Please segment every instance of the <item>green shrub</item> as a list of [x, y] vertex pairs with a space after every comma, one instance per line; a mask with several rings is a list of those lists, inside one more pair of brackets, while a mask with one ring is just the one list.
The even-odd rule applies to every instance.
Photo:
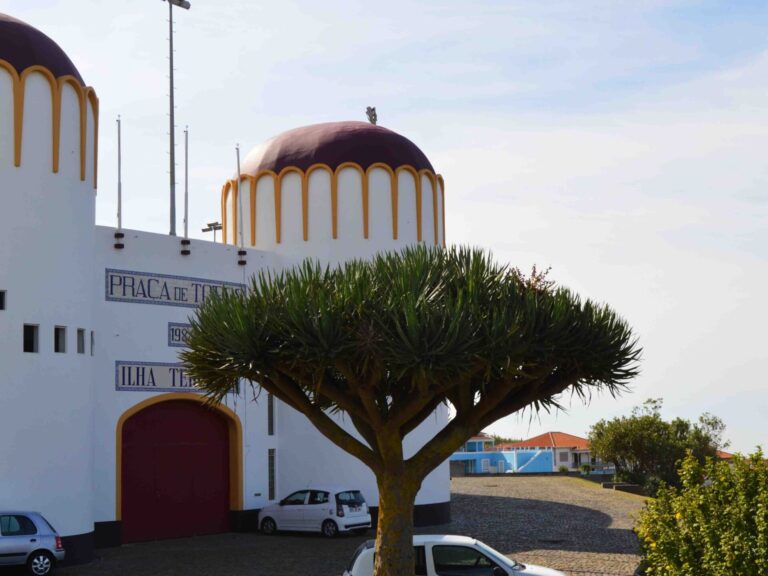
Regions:
[[582, 464], [580, 467], [581, 472], [584, 474], [589, 474], [592, 470], [592, 466], [589, 464]]
[[690, 454], [683, 462], [680, 469], [681, 488], [661, 486], [655, 500], [650, 500], [641, 514], [636, 528], [645, 556], [645, 574], [651, 576], [684, 576], [717, 575], [762, 576], [768, 573], [768, 464], [763, 458], [762, 451], [748, 457], [735, 457], [732, 464], [722, 461], [709, 460], [702, 465]]
[[567, 473], [569, 470], [568, 466], [564, 465], [559, 465], [558, 468], [558, 472], [561, 473]]

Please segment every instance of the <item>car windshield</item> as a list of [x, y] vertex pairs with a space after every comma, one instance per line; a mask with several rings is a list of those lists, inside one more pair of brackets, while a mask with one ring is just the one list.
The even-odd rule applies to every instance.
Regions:
[[521, 566], [518, 562], [507, 557], [502, 554], [489, 546], [479, 541], [476, 541], [477, 546], [499, 563], [510, 567], [515, 568]]

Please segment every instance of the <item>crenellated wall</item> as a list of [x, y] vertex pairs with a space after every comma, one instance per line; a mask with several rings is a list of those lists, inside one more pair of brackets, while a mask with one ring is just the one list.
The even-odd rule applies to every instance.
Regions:
[[[59, 173], [63, 162], [65, 169], [76, 166], [81, 182], [90, 174], [94, 190], [97, 185], [98, 141], [98, 100], [94, 88], [82, 86], [74, 76], [69, 75], [56, 78], [48, 69], [41, 66], [31, 66], [20, 73], [9, 63], [0, 58], [0, 84], [3, 90], [3, 110], [5, 122], [0, 127], [0, 158], [12, 156], [14, 167], [21, 167], [25, 157], [35, 160], [40, 157], [37, 146], [41, 144], [50, 150], [50, 170], [54, 173]], [[36, 141], [31, 133], [48, 124], [49, 143]], [[8, 121], [8, 111], [12, 120]]]
[[[347, 162], [334, 169], [324, 164], [315, 164], [305, 171], [295, 167], [286, 167], [278, 173], [266, 169], [253, 175], [242, 175], [239, 187], [236, 179], [229, 180], [222, 188], [222, 204], [223, 242], [239, 246], [241, 219], [244, 246], [275, 252], [290, 257], [316, 257], [323, 260], [340, 261], [352, 257], [365, 257], [380, 251], [396, 249], [419, 242], [437, 245], [445, 245], [444, 206], [444, 183], [442, 177], [424, 169], [419, 171], [410, 166], [401, 166], [394, 170], [386, 164], [373, 164], [365, 170], [358, 164]], [[243, 192], [241, 218], [239, 194]]]

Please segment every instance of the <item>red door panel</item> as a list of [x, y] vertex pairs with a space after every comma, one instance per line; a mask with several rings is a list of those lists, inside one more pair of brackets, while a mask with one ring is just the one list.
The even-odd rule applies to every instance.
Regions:
[[225, 418], [213, 410], [199, 404], [187, 401], [168, 401], [153, 405], [130, 417], [123, 426], [122, 472], [122, 506], [123, 542], [130, 542], [180, 537], [229, 531], [229, 432]]

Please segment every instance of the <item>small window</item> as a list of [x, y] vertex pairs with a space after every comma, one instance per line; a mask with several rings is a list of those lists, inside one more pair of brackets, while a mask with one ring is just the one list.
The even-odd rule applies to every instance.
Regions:
[[365, 503], [365, 500], [360, 491], [346, 491], [344, 492], [340, 492], [336, 494], [336, 501], [337, 505], [345, 505], [354, 507], [358, 507]]
[[270, 436], [274, 435], [274, 398], [273, 394], [269, 393], [267, 399], [268, 418], [267, 419], [268, 435]]
[[0, 532], [5, 536], [14, 536], [33, 535], [37, 533], [37, 529], [33, 522], [28, 517], [20, 515], [5, 515], [0, 517]]
[[94, 331], [90, 331], [90, 355], [94, 357], [95, 344], [95, 340]]
[[66, 328], [61, 326], [56, 326], [54, 329], [54, 352], [59, 353], [66, 353]]
[[303, 505], [306, 503], [308, 491], [304, 490], [305, 491], [299, 491], [292, 494], [285, 498], [282, 502], [283, 505]]
[[23, 331], [23, 348], [26, 353], [39, 353], [39, 326], [25, 324]]
[[2, 290], [0, 290], [0, 311], [5, 310], [6, 308], [6, 291]]
[[569, 453], [567, 452], [560, 452], [559, 455], [559, 462], [564, 463], [570, 462], [569, 461]]
[[275, 461], [276, 449], [268, 449], [268, 496], [269, 500], [275, 500]]
[[[432, 550], [435, 567], [438, 576], [446, 575], [444, 576], [452, 575], [459, 571], [469, 574], [470, 573], [476, 574], [481, 573], [477, 568], [487, 568], [491, 569], [495, 564], [476, 549], [464, 546], [434, 546]], [[484, 573], [491, 574], [490, 570]]]
[[77, 329], [77, 354], [85, 354], [85, 337], [86, 331], [83, 329]]
[[329, 497], [329, 493], [324, 491], [311, 491], [310, 496], [309, 505], [315, 505], [324, 504], [328, 503]]

